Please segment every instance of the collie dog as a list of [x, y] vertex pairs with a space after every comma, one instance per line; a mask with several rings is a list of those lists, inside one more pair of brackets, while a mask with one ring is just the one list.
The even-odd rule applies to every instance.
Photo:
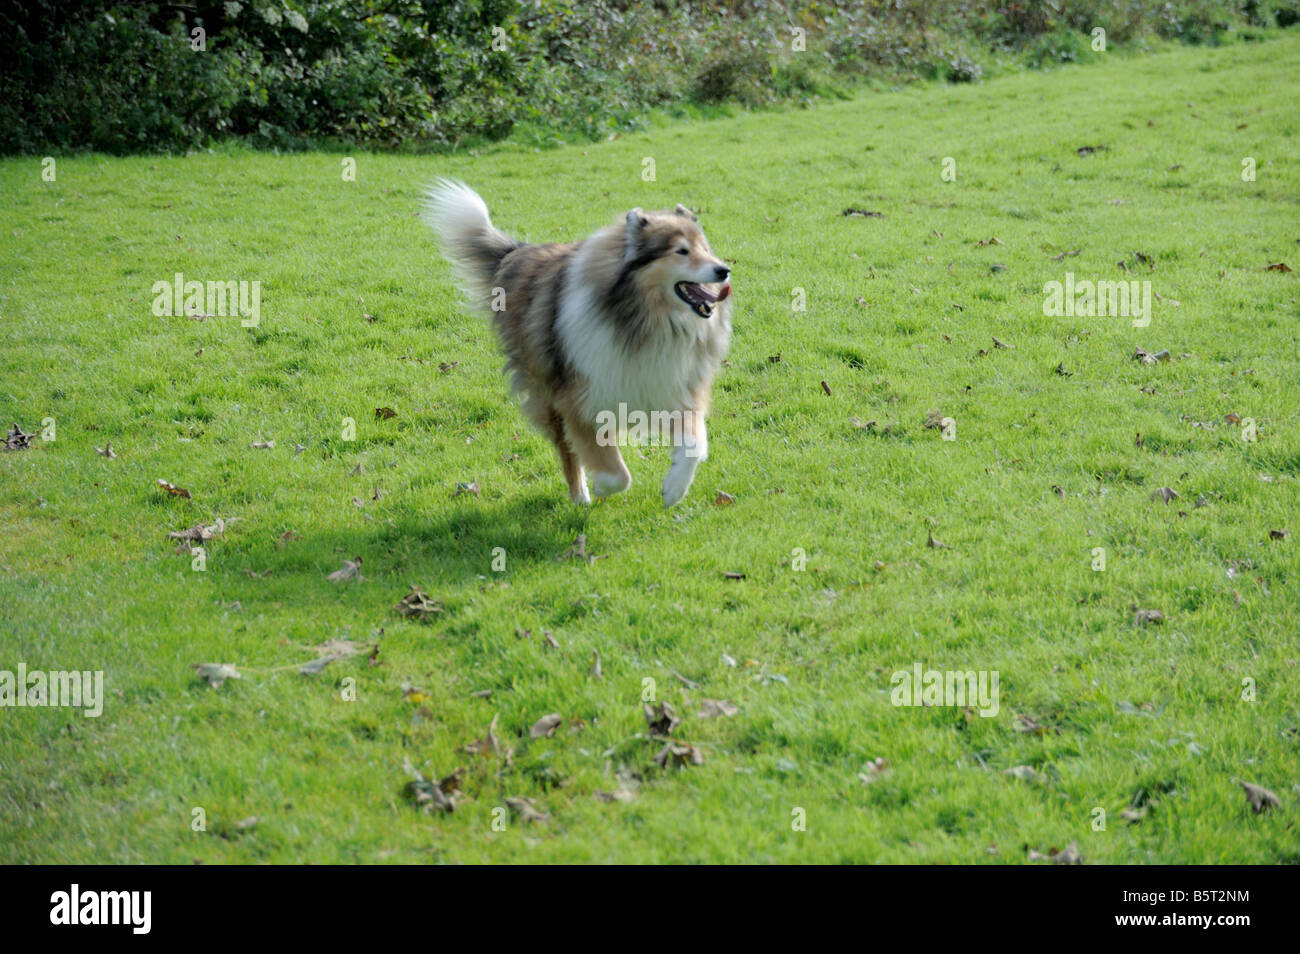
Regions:
[[649, 433], [652, 443], [670, 443], [673, 449], [672, 463], [662, 485], [663, 503], [670, 508], [684, 497], [709, 449], [705, 418], [710, 409], [712, 383], [727, 352], [731, 335], [730, 268], [713, 253], [694, 213], [679, 203], [674, 210], [645, 212], [638, 207], [579, 242], [543, 244], [520, 243], [494, 227], [483, 199], [465, 184], [441, 179], [427, 194], [425, 215], [472, 306], [490, 315], [504, 351], [512, 389], [528, 418], [556, 447], [571, 498], [581, 505], [628, 489], [632, 479], [618, 447], [628, 436], [628, 423]]

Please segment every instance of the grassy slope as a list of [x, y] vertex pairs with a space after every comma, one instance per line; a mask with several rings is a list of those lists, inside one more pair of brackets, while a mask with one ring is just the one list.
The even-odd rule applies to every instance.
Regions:
[[[445, 159], [363, 156], [352, 184], [331, 155], [59, 160], [57, 183], [43, 183], [33, 161], [0, 162], [3, 352], [0, 420], [57, 419], [56, 441], [0, 457], [0, 667], [105, 669], [110, 696], [102, 719], [32, 708], [0, 712], [0, 861], [1010, 861], [1076, 839], [1090, 862], [1297, 862], [1300, 655], [1296, 276], [1261, 269], [1297, 257], [1297, 115], [1280, 91], [1300, 85], [1300, 36], [1259, 45], [1193, 50], [975, 86], [919, 88], [832, 106], [665, 128], [605, 145]], [[665, 514], [657, 497], [665, 452], [629, 453], [633, 491], [582, 514], [567, 503], [551, 451], [509, 404], [488, 330], [463, 314], [414, 210], [420, 184], [443, 172], [478, 186], [502, 227], [534, 240], [579, 236], [626, 207], [692, 203], [736, 274], [736, 341], [716, 394], [711, 455], [684, 506]], [[1041, 287], [1049, 279], [1122, 277], [1114, 262], [1137, 249], [1155, 259], [1156, 313], [1149, 329], [1114, 319], [1044, 318]], [[889, 705], [889, 673], [918, 661], [932, 668], [999, 670], [1003, 708], [994, 720]], [[262, 327], [151, 316], [149, 286], [179, 270], [192, 278], [262, 280]], [[639, 705], [645, 678], [687, 718], [679, 733], [706, 753], [705, 765], [667, 774], [654, 768]], [[440, 775], [465, 765], [467, 799], [455, 816], [427, 817], [401, 801], [403, 756]], [[324, 638], [370, 639], [382, 627], [382, 667], [340, 661], [315, 678], [288, 670]], [[219, 514], [239, 519], [196, 574], [164, 534]], [[551, 822], [492, 832], [492, 811], [511, 795], [536, 796]], [[447, 604], [435, 625], [400, 621], [390, 608], [413, 581]], [[673, 669], [741, 707], [734, 719], [701, 721]], [[498, 713], [514, 766], [459, 753]], [[246, 678], [209, 690], [186, 666], [206, 660], [238, 663]], [[646, 777], [629, 804], [597, 801], [620, 764]], [[529, 743], [526, 727], [553, 710], [587, 728]], [[1255, 817], [1234, 778], [1277, 791], [1282, 809]], [[366, 582], [336, 587], [324, 575], [360, 554]], [[1219, 423], [1228, 410], [1261, 422], [1256, 445]], [[931, 407], [957, 420], [955, 443], [920, 425]], [[585, 529], [595, 565], [554, 560]], [[1149, 368], [1129, 359], [1136, 346], [1190, 355]], [[1158, 801], [1138, 825], [1117, 815], [1142, 790]], [[1164, 626], [1134, 629], [1130, 604], [1164, 610]], [[894, 769], [866, 788], [855, 777], [877, 755]], [[193, 501], [164, 498], [153, 485], [161, 476], [191, 489]], [[1048, 725], [1047, 735], [1015, 731], [1018, 713]], [[1025, 763], [1044, 773], [1036, 784], [1002, 774]], [[884, 435], [855, 429], [851, 416], [895, 425]], [[841, 218], [849, 204], [885, 212], [884, 219]], [[477, 478], [482, 497], [452, 496], [455, 482]], [[1241, 157], [1258, 159], [1258, 182], [1240, 181]], [[208, 833], [189, 830], [193, 806], [208, 811]], [[1107, 572], [1090, 571], [1092, 547], [1108, 548]], [[339, 440], [343, 416], [359, 421], [356, 443]], [[958, 181], [940, 181], [941, 157], [957, 159]], [[791, 313], [792, 287], [807, 289], [808, 311]], [[359, 680], [358, 702], [339, 699], [345, 676]], [[1169, 506], [1148, 499], [1162, 485], [1182, 494]], [[1258, 702], [1239, 700], [1244, 676], [1257, 680]], [[490, 571], [493, 547], [506, 548], [507, 572]], [[791, 831], [793, 808], [807, 809], [807, 832]], [[110, 462], [92, 450], [109, 438], [121, 456]], [[657, 182], [640, 179], [645, 155], [656, 158]], [[1110, 813], [1105, 832], [1090, 829], [1095, 806]], [[793, 548], [807, 550], [807, 571], [791, 571]], [[404, 700], [403, 682], [420, 686], [428, 701]], [[563, 648], [543, 651], [544, 627]], [[594, 648], [605, 678], [588, 675]]]

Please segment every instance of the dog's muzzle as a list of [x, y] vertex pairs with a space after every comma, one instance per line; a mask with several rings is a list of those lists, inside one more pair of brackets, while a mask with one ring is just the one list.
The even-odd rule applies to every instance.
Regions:
[[731, 285], [725, 282], [716, 293], [703, 284], [688, 282], [680, 282], [674, 285], [674, 290], [678, 297], [700, 317], [706, 319], [710, 318], [716, 304], [730, 296], [731, 292]]

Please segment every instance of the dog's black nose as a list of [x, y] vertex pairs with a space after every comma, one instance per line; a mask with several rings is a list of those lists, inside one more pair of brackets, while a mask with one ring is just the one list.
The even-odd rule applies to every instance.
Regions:
[[729, 268], [725, 266], [715, 266], [715, 274], [718, 281], [726, 280], [729, 276]]

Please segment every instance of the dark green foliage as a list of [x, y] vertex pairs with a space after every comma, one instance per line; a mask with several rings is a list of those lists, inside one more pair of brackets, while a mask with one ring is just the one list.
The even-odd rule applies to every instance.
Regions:
[[726, 5], [692, 0], [642, 4], [619, 0], [198, 0], [186, 4], [108, 0], [31, 0], [0, 5], [0, 153], [26, 153], [90, 148], [115, 153], [193, 149], [230, 137], [261, 147], [300, 148], [337, 144], [376, 148], [448, 148], [515, 135], [541, 146], [563, 136], [602, 138], [643, 125], [648, 110], [676, 103], [760, 105], [836, 94], [857, 76], [978, 82], [997, 56], [1040, 68], [1089, 58], [1089, 33], [1100, 25], [1113, 45], [1151, 34], [1192, 43], [1221, 43], [1237, 28], [1256, 30], [1297, 21], [1297, 3], [1217, 0], [1134, 2], [1127, 0], [924, 0], [907, 4], [834, 1], [781, 4], [758, 0]]

